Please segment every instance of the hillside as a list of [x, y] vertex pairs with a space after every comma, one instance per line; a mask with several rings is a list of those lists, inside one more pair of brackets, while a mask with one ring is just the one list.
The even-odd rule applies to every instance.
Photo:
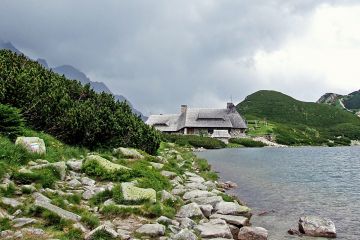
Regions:
[[347, 95], [341, 95], [333, 93], [326, 93], [316, 102], [319, 103], [327, 104], [335, 106], [339, 108], [344, 108], [355, 113], [360, 112], [360, 90], [351, 93]]
[[272, 129], [268, 132], [275, 134], [279, 143], [294, 145], [309, 144], [314, 145], [332, 143], [349, 143], [350, 139], [360, 139], [360, 119], [353, 114], [342, 109], [329, 105], [299, 101], [291, 97], [276, 91], [259, 91], [248, 96], [244, 101], [237, 105], [238, 111], [245, 116], [246, 120], [267, 120], [270, 124]]

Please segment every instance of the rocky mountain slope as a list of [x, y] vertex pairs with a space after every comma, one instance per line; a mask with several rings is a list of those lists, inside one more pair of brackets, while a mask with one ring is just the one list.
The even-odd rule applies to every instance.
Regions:
[[[62, 65], [55, 67], [51, 68], [56, 73], [65, 75], [69, 79], [75, 79], [79, 81], [83, 84], [90, 84], [93, 89], [98, 93], [102, 92], [109, 93], [114, 95], [115, 99], [122, 102], [126, 101], [132, 109], [135, 114], [141, 117], [145, 122], [148, 117], [145, 116], [132, 105], [131, 102], [121, 95], [113, 94], [109, 88], [102, 82], [92, 81], [86, 75], [86, 74], [81, 71], [70, 65]], [[0, 41], [0, 49], [7, 49], [12, 51], [18, 54], [24, 54], [19, 50], [10, 42]], [[49, 69], [50, 68], [48, 64], [46, 60], [42, 58], [38, 58], [36, 61], [40, 63], [44, 68]]]
[[327, 93], [320, 97], [320, 99], [316, 102], [318, 103], [327, 104], [335, 106], [339, 108], [342, 108], [355, 113], [359, 116], [360, 116], [360, 90], [351, 93], [347, 95], [341, 95], [334, 93]]

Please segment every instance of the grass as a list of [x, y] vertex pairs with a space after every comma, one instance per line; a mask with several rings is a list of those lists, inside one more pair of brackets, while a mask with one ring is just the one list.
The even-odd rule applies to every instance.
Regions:
[[46, 167], [46, 168], [34, 170], [31, 172], [17, 172], [13, 173], [12, 178], [16, 183], [23, 184], [27, 184], [36, 183], [40, 184], [43, 188], [51, 188], [54, 186], [55, 182], [59, 180], [60, 176], [56, 169], [52, 167]]
[[93, 229], [99, 226], [100, 222], [99, 218], [95, 215], [88, 212], [83, 212], [85, 213], [81, 214], [81, 222], [83, 222], [88, 228]]
[[11, 220], [7, 218], [3, 218], [1, 219], [0, 220], [0, 232], [3, 231], [11, 229]]
[[228, 141], [231, 143], [240, 145], [246, 147], [264, 147], [267, 145], [263, 143], [258, 141], [255, 141], [249, 138], [232, 138]]

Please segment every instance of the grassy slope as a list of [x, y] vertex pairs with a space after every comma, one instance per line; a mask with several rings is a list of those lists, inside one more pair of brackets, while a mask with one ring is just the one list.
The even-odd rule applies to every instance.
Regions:
[[[349, 143], [348, 138], [357, 139], [360, 137], [360, 119], [354, 115], [344, 110], [339, 109], [335, 107], [327, 105], [314, 103], [302, 102], [292, 98], [284, 94], [274, 91], [258, 91], [248, 97], [237, 106], [238, 111], [245, 116], [247, 120], [263, 120], [265, 119], [271, 123], [273, 127], [269, 132], [275, 133], [281, 143], [293, 145], [307, 144], [314, 145], [327, 143], [329, 139], [336, 141], [340, 144], [344, 142], [337, 139], [338, 136], [344, 135], [346, 143]], [[347, 131], [346, 135], [342, 134]]]

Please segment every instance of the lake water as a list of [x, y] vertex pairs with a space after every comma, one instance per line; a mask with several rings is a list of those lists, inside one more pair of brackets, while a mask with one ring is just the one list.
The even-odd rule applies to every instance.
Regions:
[[[197, 153], [199, 156], [207, 159], [215, 171], [219, 172], [221, 177], [225, 180], [230, 180], [238, 183], [239, 187], [231, 192], [237, 196], [253, 209], [252, 222], [254, 226], [262, 226], [269, 230], [269, 239], [275, 240], [290, 239], [299, 239], [286, 233], [288, 229], [297, 227], [298, 218], [303, 215], [318, 215], [331, 218], [335, 223], [338, 234], [338, 239], [355, 240], [360, 239], [360, 147], [338, 147], [334, 148], [322, 147], [300, 147], [298, 148], [248, 148], [213, 150]], [[258, 214], [266, 211], [271, 212], [263, 217]], [[304, 239], [315, 239], [313, 238], [300, 238]]]

